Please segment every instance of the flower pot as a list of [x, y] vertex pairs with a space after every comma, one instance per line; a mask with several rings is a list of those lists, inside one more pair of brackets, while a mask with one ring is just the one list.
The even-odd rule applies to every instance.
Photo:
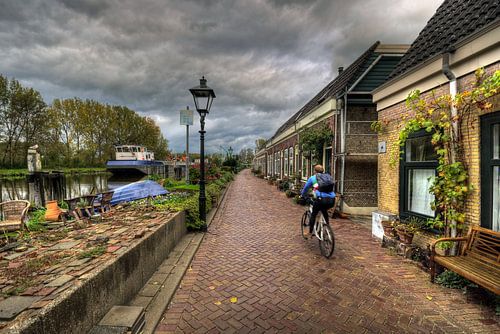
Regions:
[[402, 243], [407, 244], [411, 244], [414, 234], [405, 232], [405, 231], [400, 230], [396, 230], [398, 236]]
[[395, 237], [396, 237], [396, 232], [393, 226], [391, 221], [381, 221], [381, 224], [385, 235], [392, 238]]
[[59, 218], [62, 212], [63, 212], [58, 206], [58, 204], [56, 200], [51, 200], [53, 201], [47, 201], [46, 203], [46, 207], [47, 209], [45, 213], [45, 220], [47, 221], [51, 221], [55, 222], [60, 220]]

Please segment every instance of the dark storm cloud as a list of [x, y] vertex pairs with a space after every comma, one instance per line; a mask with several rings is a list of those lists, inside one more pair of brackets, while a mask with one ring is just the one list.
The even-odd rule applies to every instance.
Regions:
[[[98, 0], [22, 1], [0, 0], [0, 74], [16, 78], [40, 91], [48, 102], [55, 98], [78, 97], [91, 98], [110, 103], [126, 105], [157, 120], [174, 150], [183, 151], [185, 141], [185, 128], [179, 125], [179, 110], [194, 105], [187, 89], [198, 84], [199, 77], [204, 74], [218, 95], [207, 119], [207, 147], [210, 152], [231, 145], [237, 152], [243, 147], [252, 147], [255, 139], [272, 135], [278, 127], [335, 76], [337, 66], [347, 66], [377, 40], [387, 43], [411, 43], [441, 2], [429, 0], [419, 1], [362, 0], [340, 1], [262, 0], [228, 1]], [[191, 133], [193, 150], [197, 150], [198, 117]]]

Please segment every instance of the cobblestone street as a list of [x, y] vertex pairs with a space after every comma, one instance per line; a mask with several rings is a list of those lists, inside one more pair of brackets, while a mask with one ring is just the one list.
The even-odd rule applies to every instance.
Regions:
[[411, 263], [392, 255], [371, 237], [371, 231], [363, 225], [346, 220], [331, 221], [336, 238], [336, 248], [331, 260], [321, 257], [316, 239], [305, 241], [300, 234], [299, 221], [305, 207], [296, 205], [281, 192], [245, 170], [237, 176], [230, 188], [223, 203], [169, 307], [156, 329], [156, 333], [218, 333], [298, 332], [303, 333], [409, 333], [500, 332], [499, 320], [491, 306], [482, 306], [479, 301], [457, 290], [447, 289], [429, 282], [429, 275]]

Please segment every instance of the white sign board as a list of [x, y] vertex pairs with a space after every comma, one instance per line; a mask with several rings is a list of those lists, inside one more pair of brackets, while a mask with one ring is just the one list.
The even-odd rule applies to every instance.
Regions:
[[383, 221], [381, 220], [386, 220], [393, 221], [397, 219], [396, 215], [389, 213], [388, 213], [376, 211], [372, 212], [372, 236], [382, 239], [383, 238], [384, 232], [381, 222]]
[[193, 110], [181, 110], [180, 113], [180, 125], [193, 125]]

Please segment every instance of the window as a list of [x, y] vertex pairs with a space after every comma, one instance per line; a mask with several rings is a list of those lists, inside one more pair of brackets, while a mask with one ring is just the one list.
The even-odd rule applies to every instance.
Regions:
[[283, 164], [284, 175], [287, 176], [289, 175], [288, 170], [288, 149], [286, 149], [283, 151], [284, 155], [284, 166]]
[[293, 147], [290, 147], [289, 150], [289, 174], [291, 177], [294, 173], [294, 151]]
[[424, 131], [421, 131], [412, 135], [406, 142], [403, 158], [400, 164], [400, 209], [402, 217], [409, 216], [419, 216], [426, 218], [435, 216], [434, 210], [432, 210], [431, 205], [434, 200], [434, 195], [429, 192], [433, 177], [435, 176], [437, 164], [437, 156], [432, 146], [431, 141], [432, 135]]
[[496, 231], [500, 231], [500, 112], [490, 114], [486, 115], [481, 118], [481, 226]]
[[332, 147], [330, 146], [331, 147], [326, 147], [324, 150], [324, 160], [323, 164], [325, 173], [331, 174], [332, 158]]
[[294, 149], [295, 157], [295, 173], [299, 174], [300, 172], [300, 157], [298, 147], [298, 145], [296, 145]]
[[307, 178], [307, 169], [308, 161], [306, 157], [305, 157], [303, 153], [302, 156], [302, 178]]
[[280, 162], [281, 158], [281, 152], [276, 152], [275, 155], [275, 174], [277, 177], [281, 177], [281, 166]]
[[268, 153], [267, 158], [267, 174], [268, 176], [272, 174], [271, 171], [271, 157]]

